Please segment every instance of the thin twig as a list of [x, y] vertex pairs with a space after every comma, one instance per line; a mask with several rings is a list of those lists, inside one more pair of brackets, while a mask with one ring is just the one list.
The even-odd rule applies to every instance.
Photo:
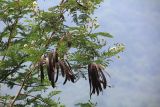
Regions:
[[[10, 105], [10, 107], [13, 107], [16, 100], [20, 94], [22, 90], [25, 85], [25, 83], [28, 79], [30, 75], [34, 70], [34, 69], [37, 67], [33, 66], [34, 67], [32, 71], [31, 69], [30, 71], [26, 76], [22, 84], [21, 85], [21, 86], [18, 92], [14, 98]], [[48, 41], [47, 42], [45, 46], [45, 47], [49, 47], [47, 46], [49, 45], [51, 41], [50, 40]], [[51, 35], [50, 39], [52, 39], [53, 38], [55, 33], [53, 32]], [[36, 65], [36, 64], [35, 63], [35, 65]]]
[[[46, 86], [50, 86], [48, 85], [40, 85], [42, 84], [38, 85], [30, 85], [24, 84], [25, 87], [33, 87]], [[22, 85], [17, 83], [11, 82], [14, 84], [12, 85], [20, 86]], [[8, 84], [8, 81], [4, 82], [0, 82], [2, 84]]]
[[47, 48], [50, 43], [51, 43], [53, 38], [54, 38], [55, 34], [55, 32], [52, 32], [52, 33], [47, 42], [46, 43], [45, 48]]
[[16, 100], [20, 94], [25, 84], [25, 83], [28, 79], [30, 75], [34, 70], [30, 70], [30, 71], [26, 76], [23, 82], [22, 83], [20, 88], [18, 92], [14, 98], [10, 105], [10, 107], [13, 107]]
[[[6, 48], [7, 50], [10, 46], [12, 39], [14, 36], [16, 28], [16, 24], [17, 25], [20, 18], [21, 17], [19, 16], [18, 16], [15, 20], [13, 24], [11, 25], [10, 26], [8, 22], [6, 22], [10, 32], [9, 37], [7, 43], [7, 47]], [[19, 13], [20, 16], [20, 13], [21, 15], [21, 10], [19, 6], [19, 0], [17, 2]], [[2, 61], [4, 61], [6, 56], [6, 54], [5, 54], [2, 59]]]
[[19, 94], [21, 95], [25, 95], [31, 97], [32, 97], [39, 100], [48, 105], [50, 105], [46, 103], [43, 99], [32, 95], [26, 94]]
[[62, 0], [60, 3], [60, 5], [63, 4], [64, 0]]
[[12, 69], [9, 73], [5, 74], [5, 76], [0, 79], [0, 82], [4, 81], [4, 79], [5, 81], [7, 77], [12, 74], [16, 72], [18, 68], [19, 70], [20, 67], [24, 67], [20, 65], [25, 61], [23, 59], [17, 66]]

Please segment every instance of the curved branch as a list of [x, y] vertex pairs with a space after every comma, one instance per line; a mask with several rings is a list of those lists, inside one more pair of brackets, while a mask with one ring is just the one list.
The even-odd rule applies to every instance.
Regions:
[[18, 92], [14, 98], [10, 105], [10, 107], [13, 107], [16, 100], [20, 94], [22, 90], [25, 85], [25, 83], [29, 78], [31, 74], [34, 70], [35, 69], [31, 70], [30, 71], [26, 76], [22, 83], [20, 88]]
[[[39, 84], [35, 85], [29, 85], [25, 84], [24, 86], [29, 87], [33, 87], [46, 86], [50, 86], [48, 85], [40, 85], [42, 84], [38, 85]], [[20, 86], [22, 85], [17, 83], [11, 82], [14, 84], [12, 85]], [[8, 84], [8, 81], [4, 82], [0, 82], [0, 83], [4, 84]]]
[[37, 99], [41, 101], [49, 106], [51, 106], [43, 100], [43, 99], [32, 95], [26, 94], [21, 94], [19, 95], [24, 95]]

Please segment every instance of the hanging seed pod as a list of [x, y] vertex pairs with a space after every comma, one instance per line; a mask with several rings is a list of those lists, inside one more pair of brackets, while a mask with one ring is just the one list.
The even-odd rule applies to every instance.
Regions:
[[52, 69], [55, 70], [56, 60], [56, 55], [55, 51], [53, 51], [52, 56]]
[[98, 96], [100, 91], [101, 93], [103, 91], [102, 87], [102, 85], [104, 89], [105, 89], [107, 85], [107, 81], [105, 76], [102, 70], [103, 70], [102, 66], [94, 63], [90, 64], [88, 66], [88, 75], [89, 79], [90, 91], [90, 98], [91, 96], [91, 95], [97, 93]]
[[47, 68], [48, 76], [48, 77], [51, 82], [53, 89], [55, 87], [54, 78], [55, 72], [54, 71], [53, 64], [54, 66], [53, 57], [53, 53], [50, 53], [49, 52], [48, 57], [46, 61]]
[[41, 83], [43, 83], [44, 77], [44, 68], [43, 67], [44, 63], [45, 55], [42, 55], [39, 63], [38, 64], [40, 72], [40, 75]]
[[58, 55], [59, 57], [57, 50], [56, 52], [57, 48], [55, 51], [48, 53], [48, 55], [39, 62], [39, 68], [41, 72], [41, 83], [44, 79], [44, 73], [43, 69], [44, 65], [45, 64], [47, 68], [47, 72], [49, 81], [50, 81], [53, 88], [55, 87], [55, 83], [58, 81], [59, 71], [60, 70], [63, 78], [64, 76], [65, 78], [65, 79], [63, 83], [64, 84], [68, 81], [66, 80], [70, 81], [75, 82], [76, 77], [75, 77], [74, 73], [73, 73], [70, 65], [68, 61], [66, 60], [59, 60]]
[[43, 83], [44, 77], [43, 64], [43, 62], [39, 62], [39, 66], [40, 72], [41, 83]]
[[72, 42], [70, 40], [66, 42], [68, 43], [67, 44], [68, 48], [72, 48], [71, 47]]
[[55, 82], [59, 81], [58, 80], [59, 72], [59, 65], [60, 64], [56, 63], [56, 77]]
[[57, 49], [53, 52], [53, 57], [54, 55], [53, 60], [54, 63], [53, 68], [54, 66], [54, 71], [56, 74], [55, 82], [57, 82], [59, 73], [59, 69], [58, 58], [58, 52], [56, 51]]
[[70, 79], [73, 83], [75, 79], [76, 79], [72, 71], [69, 63], [65, 63], [67, 62], [65, 60], [61, 60], [60, 59], [59, 64], [61, 71], [63, 77], [65, 77], [65, 80], [63, 84], [64, 84], [68, 81], [66, 80], [70, 81]]

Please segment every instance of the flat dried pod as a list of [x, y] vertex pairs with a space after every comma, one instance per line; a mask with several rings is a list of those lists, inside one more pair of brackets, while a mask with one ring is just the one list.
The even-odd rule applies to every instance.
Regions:
[[63, 77], [65, 77], [65, 80], [63, 84], [64, 84], [68, 81], [66, 80], [70, 81], [70, 79], [73, 83], [75, 79], [75, 77], [71, 69], [71, 67], [69, 63], [67, 62], [65, 61], [67, 60], [61, 60], [60, 59], [59, 64], [61, 71]]
[[55, 65], [56, 65], [57, 62], [58, 64], [58, 55], [57, 51], [53, 51], [52, 55], [53, 54], [52, 60], [53, 62], [53, 68], [56, 69]]
[[63, 77], [65, 76], [64, 69], [65, 69], [65, 65], [64, 65], [63, 61], [60, 60], [58, 63], [60, 67], [61, 73]]
[[88, 73], [90, 88], [90, 98], [91, 96], [91, 95], [97, 93], [98, 96], [99, 94], [99, 92], [103, 91], [102, 87], [102, 85], [104, 89], [105, 89], [107, 85], [107, 81], [105, 76], [102, 70], [103, 70], [102, 66], [99, 64], [92, 63], [88, 65]]
[[45, 56], [43, 55], [42, 55], [40, 60], [38, 64], [39, 69], [40, 71], [40, 75], [41, 83], [43, 83], [44, 77], [44, 68], [43, 68]]
[[55, 72], [56, 70], [56, 77], [55, 82], [59, 81], [58, 80], [59, 72], [59, 64], [57, 62], [55, 66], [56, 67]]
[[73, 83], [74, 82], [76, 78], [73, 72], [72, 71], [71, 67], [68, 61], [66, 60], [64, 60], [64, 62], [68, 70], [68, 72], [67, 72], [69, 77], [69, 81], [70, 79]]
[[56, 51], [57, 49], [55, 51], [55, 62], [58, 63], [58, 52]]
[[39, 67], [40, 73], [41, 83], [43, 83], [44, 78], [44, 74], [43, 63], [41, 60], [39, 63]]
[[[99, 67], [96, 69], [99, 69], [100, 81], [103, 85], [104, 90], [107, 86], [107, 81], [105, 76], [103, 72], [104, 68], [101, 67], [101, 65], [96, 65]], [[109, 73], [108, 75], [110, 76]]]
[[44, 61], [44, 57], [39, 63], [39, 67], [41, 72], [41, 83], [44, 79], [44, 74], [43, 70], [44, 62], [45, 62], [47, 69], [48, 78], [51, 83], [52, 87], [55, 87], [55, 82], [57, 82], [58, 81], [59, 71], [60, 70], [63, 77], [65, 77], [65, 80], [63, 84], [64, 84], [68, 81], [66, 80], [74, 82], [76, 78], [74, 75], [74, 73], [73, 73], [70, 65], [68, 61], [66, 60], [59, 60], [58, 57], [58, 53], [55, 51], [53, 51], [49, 53], [48, 54], [45, 59]]
[[53, 60], [53, 53], [49, 53], [47, 59], [46, 57], [46, 62], [47, 70], [49, 81], [51, 81], [51, 82], [53, 89], [55, 84], [54, 81], [54, 76], [55, 74], [53, 66], [54, 65]]

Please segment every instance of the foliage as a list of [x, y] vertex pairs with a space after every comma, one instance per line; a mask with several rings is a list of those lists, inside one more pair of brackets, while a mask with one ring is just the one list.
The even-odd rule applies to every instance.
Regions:
[[[54, 50], [58, 49], [59, 60], [67, 59], [69, 62], [71, 67], [76, 75], [82, 70], [85, 74], [88, 64], [93, 63], [103, 65], [103, 67], [107, 67], [109, 63], [110, 58], [115, 55], [124, 50], [124, 44], [119, 44], [115, 45], [115, 48], [110, 48], [102, 52], [100, 50], [106, 46], [106, 38], [112, 38], [111, 34], [104, 32], [94, 32], [99, 26], [97, 22], [96, 18], [93, 18], [94, 11], [100, 4], [103, 0], [62, 0], [59, 5], [54, 6], [47, 9], [49, 10], [40, 10], [36, 1], [37, 0], [0, 0], [0, 23], [4, 25], [2, 30], [0, 33], [0, 86], [5, 85], [12, 89], [13, 87], [18, 86], [19, 89], [16, 95], [12, 95], [4, 94], [0, 93], [0, 103], [7, 105], [20, 107], [27, 106], [31, 106], [42, 107], [46, 106], [53, 107], [64, 106], [58, 101], [52, 99], [52, 97], [60, 93], [61, 92], [55, 90], [51, 92], [45, 97], [40, 94], [40, 93], [49, 89], [50, 83], [46, 76], [45, 76], [42, 84], [40, 80], [39, 65], [42, 55], [47, 55]], [[73, 26], [66, 24], [68, 20], [67, 16], [72, 17]], [[44, 65], [44, 71], [48, 70]], [[43, 75], [48, 75], [45, 71]]]
[[96, 107], [97, 105], [97, 103], [94, 103], [89, 100], [88, 102], [84, 103], [79, 103], [75, 104], [75, 106], [84, 107]]

